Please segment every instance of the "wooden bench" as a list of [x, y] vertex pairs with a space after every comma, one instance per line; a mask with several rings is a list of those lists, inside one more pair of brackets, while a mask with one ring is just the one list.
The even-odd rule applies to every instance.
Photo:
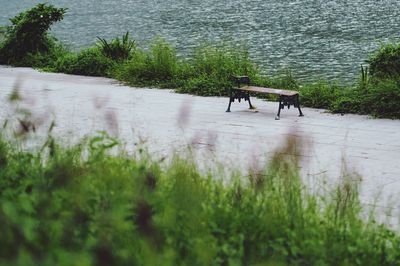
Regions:
[[229, 103], [228, 108], [225, 112], [230, 112], [231, 103], [238, 99], [239, 103], [243, 99], [249, 103], [249, 109], [255, 109], [251, 103], [250, 98], [250, 93], [257, 93], [272, 94], [279, 95], [279, 103], [278, 112], [275, 118], [276, 120], [280, 120], [280, 112], [285, 106], [289, 109], [292, 104], [299, 112], [299, 116], [303, 116], [303, 114], [300, 107], [299, 94], [297, 91], [285, 90], [276, 89], [260, 87], [250, 86], [250, 78], [246, 76], [232, 76], [232, 79], [235, 84], [236, 85], [229, 90]]

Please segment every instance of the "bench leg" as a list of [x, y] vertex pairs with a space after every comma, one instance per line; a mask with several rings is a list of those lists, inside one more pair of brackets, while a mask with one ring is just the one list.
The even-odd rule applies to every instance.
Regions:
[[231, 112], [230, 109], [233, 98], [232, 100], [232, 93], [231, 91], [229, 97], [229, 101], [228, 110], [227, 108], [226, 112]]
[[248, 97], [249, 109], [256, 109], [251, 103], [250, 99], [250, 95], [248, 93]]
[[280, 96], [279, 103], [278, 112], [275, 118], [275, 120], [280, 120], [280, 113], [282, 108], [283, 108], [282, 104], [283, 106], [282, 102], [282, 98]]
[[298, 106], [299, 114], [300, 117], [304, 116], [301, 110], [300, 105], [299, 95], [297, 95], [297, 98], [296, 98]]

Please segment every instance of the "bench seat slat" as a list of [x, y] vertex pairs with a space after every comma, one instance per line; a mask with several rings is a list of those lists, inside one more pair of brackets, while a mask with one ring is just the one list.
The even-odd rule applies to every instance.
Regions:
[[297, 91], [286, 90], [282, 90], [278, 89], [268, 88], [252, 86], [244, 86], [236, 89], [250, 92], [264, 93], [275, 94], [277, 95], [292, 96], [299, 94]]

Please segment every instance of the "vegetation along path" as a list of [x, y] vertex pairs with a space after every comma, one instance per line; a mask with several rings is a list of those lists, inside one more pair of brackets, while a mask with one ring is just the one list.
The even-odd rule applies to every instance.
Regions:
[[[187, 151], [188, 144], [198, 160], [210, 162], [210, 158], [223, 163], [229, 168], [247, 171], [256, 169], [289, 135], [303, 138], [306, 148], [301, 151], [303, 179], [316, 185], [338, 181], [345, 166], [348, 171], [362, 175], [361, 200], [367, 204], [376, 204], [384, 210], [390, 205], [397, 212], [400, 206], [395, 204], [400, 186], [399, 142], [400, 120], [374, 119], [367, 116], [329, 114], [323, 110], [304, 108], [305, 117], [299, 117], [296, 109], [284, 110], [280, 121], [274, 120], [277, 103], [254, 99], [253, 104], [257, 107], [257, 111], [247, 109], [247, 103], [233, 103], [231, 113], [225, 113], [228, 98], [202, 97], [174, 93], [170, 90], [135, 88], [123, 86], [113, 79], [38, 72], [30, 68], [15, 68], [0, 66], [0, 120], [9, 119], [25, 108], [32, 112], [31, 120], [42, 125], [37, 132], [38, 137], [45, 136], [44, 128], [53, 121], [57, 122], [53, 134], [69, 141], [78, 139], [97, 130], [104, 130], [126, 141], [127, 150], [134, 149], [135, 145], [141, 142], [156, 156], [160, 157], [168, 155], [174, 150]], [[17, 105], [9, 101], [11, 92], [17, 88], [22, 99]], [[376, 203], [374, 199], [379, 194], [381, 199]]]

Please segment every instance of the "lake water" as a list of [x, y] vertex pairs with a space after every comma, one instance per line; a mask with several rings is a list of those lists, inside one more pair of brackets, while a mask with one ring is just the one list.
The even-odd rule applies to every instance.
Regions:
[[[64, 20], [53, 26], [55, 36], [75, 50], [93, 44], [98, 36], [108, 38], [120, 36], [128, 30], [138, 43], [145, 46], [156, 36], [162, 36], [173, 44], [181, 56], [186, 56], [193, 52], [194, 48], [205, 42], [225, 43], [230, 45], [247, 47], [253, 60], [268, 74], [290, 68], [298, 79], [313, 80], [324, 78], [335, 79], [341, 82], [352, 82], [358, 75], [360, 66], [365, 60], [370, 52], [377, 48], [381, 42], [400, 41], [400, 0], [270, 0], [149, 0], [56, 0], [48, 2], [60, 7], [67, 7], [69, 10]], [[9, 18], [41, 1], [31, 0], [0, 0], [0, 25], [7, 24]]]

